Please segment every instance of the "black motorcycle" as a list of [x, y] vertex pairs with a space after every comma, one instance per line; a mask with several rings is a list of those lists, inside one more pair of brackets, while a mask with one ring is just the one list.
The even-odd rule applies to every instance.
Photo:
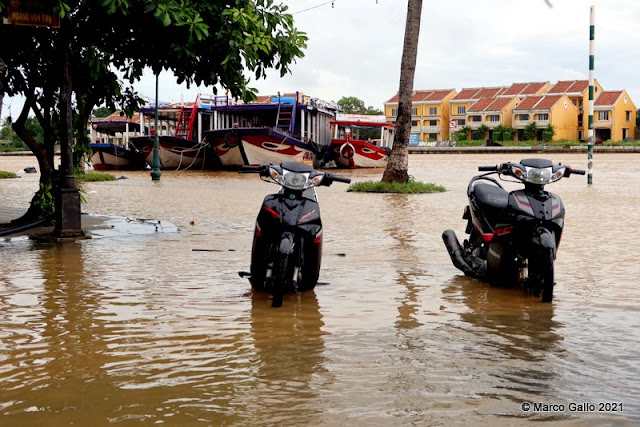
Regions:
[[[554, 163], [548, 160], [531, 158], [522, 160], [518, 163], [504, 163], [493, 166], [481, 166], [477, 170], [489, 172], [473, 177], [466, 190], [470, 205], [465, 207], [463, 218], [467, 220], [466, 233], [470, 235], [461, 246], [453, 230], [444, 231], [442, 237], [454, 265], [468, 276], [487, 281], [495, 285], [522, 285], [534, 295], [540, 295], [542, 302], [551, 302], [553, 298], [554, 278], [554, 264], [564, 225], [565, 210], [561, 199], [556, 195], [544, 190], [544, 186], [574, 174], [584, 175], [585, 171]], [[501, 178], [510, 177], [524, 184], [524, 188], [508, 192], [493, 178], [487, 175], [497, 174]]]
[[328, 172], [317, 171], [312, 167], [303, 163], [285, 162], [280, 165], [267, 164], [258, 166], [244, 166], [240, 173], [258, 173], [263, 181], [276, 183], [281, 186], [278, 192], [265, 197], [256, 222], [252, 248], [250, 272], [240, 272], [240, 277], [248, 277], [254, 290], [271, 292], [273, 296], [272, 307], [281, 307], [284, 293], [301, 291], [313, 289], [317, 283], [321, 264], [323, 232], [319, 206], [315, 186], [329, 186], [334, 182], [351, 183], [350, 179], [338, 177]]

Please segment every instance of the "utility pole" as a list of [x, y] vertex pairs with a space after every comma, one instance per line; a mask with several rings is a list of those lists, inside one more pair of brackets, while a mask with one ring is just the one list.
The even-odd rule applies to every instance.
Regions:
[[159, 141], [158, 118], [158, 95], [159, 77], [159, 73], [160, 72], [156, 73], [155, 92], [155, 121], [154, 125], [155, 129], [154, 138], [154, 147], [152, 165], [152, 169], [150, 173], [152, 181], [159, 181], [162, 173], [161, 173], [159, 165]]
[[594, 39], [595, 17], [595, 6], [590, 6], [590, 30], [589, 53], [589, 89], [588, 112], [588, 153], [587, 176], [588, 184], [591, 185], [593, 180], [593, 159], [594, 137], [593, 121], [594, 105]]

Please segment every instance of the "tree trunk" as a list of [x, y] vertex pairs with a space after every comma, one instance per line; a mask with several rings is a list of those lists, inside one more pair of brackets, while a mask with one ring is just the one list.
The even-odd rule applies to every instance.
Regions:
[[27, 223], [34, 220], [42, 218], [53, 213], [53, 201], [51, 198], [54, 172], [53, 163], [49, 162], [47, 152], [44, 146], [35, 141], [32, 136], [25, 128], [25, 123], [29, 112], [34, 104], [33, 95], [27, 95], [23, 109], [18, 119], [12, 124], [12, 128], [21, 139], [29, 148], [37, 159], [40, 170], [40, 187], [33, 197], [28, 211], [21, 217], [11, 222], [15, 224]]
[[411, 132], [411, 118], [413, 86], [417, 57], [418, 40], [419, 40], [422, 0], [408, 0], [408, 8], [406, 22], [399, 88], [399, 96], [398, 115], [396, 121], [396, 130], [393, 147], [381, 182], [398, 182], [405, 183], [409, 180], [408, 169], [408, 153], [409, 139]]

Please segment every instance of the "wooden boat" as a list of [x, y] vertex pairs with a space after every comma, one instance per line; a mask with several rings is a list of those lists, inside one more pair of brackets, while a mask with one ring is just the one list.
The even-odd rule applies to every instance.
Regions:
[[131, 118], [125, 117], [123, 113], [117, 111], [107, 117], [101, 118], [92, 118], [90, 121], [90, 128], [91, 138], [93, 142], [89, 144], [92, 151], [92, 155], [90, 160], [94, 170], [143, 170], [146, 166], [143, 156], [134, 148], [130, 146], [129, 142], [130, 134], [139, 132], [140, 124], [136, 117]]
[[374, 116], [338, 114], [336, 120], [331, 121], [333, 137], [330, 144], [330, 151], [331, 157], [339, 168], [377, 168], [386, 166], [393, 142], [395, 126], [386, 122], [385, 116]]
[[131, 141], [135, 148], [142, 153], [147, 164], [152, 167], [156, 131], [158, 132], [159, 148], [159, 168], [169, 170], [200, 169], [211, 166], [214, 155], [205, 142], [198, 141], [194, 132], [199, 111], [199, 94], [194, 102], [180, 105], [166, 103], [158, 106], [159, 125], [157, 131], [154, 127], [155, 105], [150, 105], [140, 110], [141, 123], [148, 123], [150, 131], [148, 135], [131, 138]]
[[90, 143], [90, 147], [92, 151], [91, 162], [94, 169], [98, 171], [107, 170], [141, 170], [145, 168], [146, 164], [144, 158], [140, 152], [133, 150], [111, 143]]
[[[158, 137], [159, 141], [159, 165], [160, 169], [173, 170], [198, 169], [204, 168], [208, 160], [213, 156], [205, 143], [198, 142], [183, 138], [167, 135], [162, 135]], [[131, 142], [142, 155], [144, 160], [149, 166], [153, 167], [153, 155], [154, 151], [155, 135], [132, 137]]]
[[297, 92], [292, 94], [259, 97], [256, 101], [249, 103], [235, 103], [227, 97], [213, 97], [208, 104], [202, 102], [201, 111], [210, 115], [212, 129], [203, 132], [203, 139], [212, 148], [223, 167], [230, 168], [238, 168], [244, 165], [254, 165], [271, 162], [276, 163], [287, 161], [305, 162], [310, 164], [317, 163], [323, 146], [327, 147], [330, 140], [329, 123], [338, 108], [335, 104], [308, 97]]

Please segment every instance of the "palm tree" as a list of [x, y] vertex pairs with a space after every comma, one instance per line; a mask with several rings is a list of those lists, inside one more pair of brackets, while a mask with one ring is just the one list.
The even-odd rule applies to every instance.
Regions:
[[405, 183], [409, 180], [408, 169], [408, 146], [411, 129], [411, 117], [413, 86], [416, 65], [422, 4], [422, 0], [408, 0], [408, 8], [406, 22], [399, 88], [399, 94], [398, 115], [396, 121], [396, 131], [392, 151], [386, 168], [382, 178], [382, 182], [398, 182]]

